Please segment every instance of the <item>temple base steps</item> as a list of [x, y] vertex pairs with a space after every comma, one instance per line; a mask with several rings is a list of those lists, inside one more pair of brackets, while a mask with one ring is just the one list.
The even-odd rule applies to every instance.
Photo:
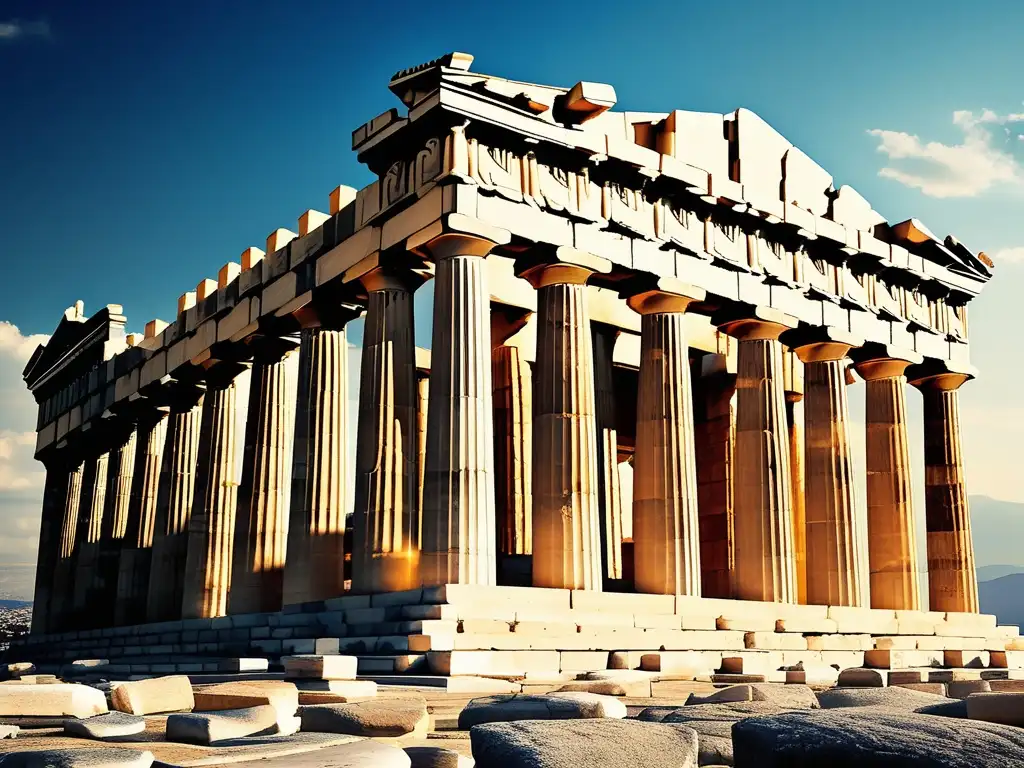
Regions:
[[58, 667], [76, 659], [109, 659], [108, 678], [170, 674], [208, 675], [219, 671], [218, 661], [231, 657], [263, 657], [276, 664], [282, 656], [301, 654], [347, 654], [359, 657], [359, 673], [370, 678], [484, 678], [517, 682], [616, 669], [645, 671], [657, 675], [708, 682], [721, 675], [759, 676], [769, 680], [797, 679], [803, 670], [820, 669], [965, 669], [999, 675], [1024, 671], [1024, 644], [1017, 627], [999, 627], [991, 615], [784, 604], [678, 596], [465, 585], [443, 586], [369, 595], [347, 595], [319, 602], [288, 606], [280, 612], [239, 615], [26, 637], [16, 640], [7, 657]]

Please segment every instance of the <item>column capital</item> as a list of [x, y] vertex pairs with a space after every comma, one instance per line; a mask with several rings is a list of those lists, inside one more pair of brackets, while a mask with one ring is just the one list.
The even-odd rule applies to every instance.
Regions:
[[319, 296], [314, 292], [313, 299], [309, 303], [297, 310], [293, 314], [302, 329], [315, 328], [332, 331], [341, 331], [352, 321], [360, 317], [364, 310], [362, 306], [352, 301], [335, 297]]
[[371, 292], [391, 290], [403, 290], [412, 293], [427, 280], [425, 276], [410, 270], [387, 267], [377, 267], [370, 270], [358, 278], [367, 292]]
[[976, 378], [977, 369], [968, 364], [957, 364], [946, 361], [928, 359], [922, 363], [909, 368], [906, 373], [909, 383], [921, 390], [955, 391], [967, 381]]
[[891, 379], [905, 375], [907, 367], [921, 365], [925, 358], [917, 352], [890, 344], [880, 344], [876, 342], [869, 342], [856, 349], [851, 350], [850, 355], [853, 359], [853, 368], [863, 381], [879, 381], [883, 379]]
[[723, 310], [712, 317], [712, 321], [720, 331], [739, 340], [778, 340], [783, 333], [798, 326], [798, 318], [770, 307], [747, 305], [737, 305]]
[[547, 286], [560, 284], [579, 285], [585, 284], [593, 274], [608, 274], [611, 270], [613, 264], [608, 260], [569, 246], [560, 246], [553, 249], [542, 248], [534, 249], [516, 262], [516, 274], [527, 281], [537, 290]]
[[285, 334], [277, 335], [273, 334], [261, 335], [255, 335], [248, 338], [246, 342], [252, 351], [254, 361], [264, 363], [274, 363], [299, 347], [300, 343], [299, 334]]
[[407, 239], [406, 248], [412, 251], [425, 251], [436, 261], [455, 256], [487, 256], [495, 246], [508, 244], [511, 239], [511, 233], [460, 213], [447, 213], [429, 226]]
[[891, 345], [873, 343], [869, 343], [857, 349], [852, 350], [850, 355], [854, 362], [853, 366], [857, 373], [866, 381], [873, 381], [903, 376], [909, 366], [921, 364], [924, 360], [921, 355], [911, 350]]
[[620, 296], [626, 300], [628, 306], [641, 315], [664, 313], [685, 312], [692, 303], [703, 301], [706, 297], [706, 290], [673, 278], [662, 277], [652, 281], [644, 281], [630, 290], [621, 292]]
[[785, 333], [781, 341], [792, 349], [799, 359], [804, 363], [837, 361], [846, 357], [851, 348], [864, 344], [864, 339], [842, 329], [830, 326], [819, 326], [817, 327], [802, 327]]
[[230, 361], [231, 362], [218, 362], [206, 369], [205, 378], [208, 386], [212, 388], [222, 388], [227, 386], [240, 374], [251, 367], [251, 363]]

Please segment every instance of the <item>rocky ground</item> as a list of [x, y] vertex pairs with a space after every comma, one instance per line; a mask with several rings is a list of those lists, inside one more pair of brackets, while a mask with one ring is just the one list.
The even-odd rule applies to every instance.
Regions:
[[871, 670], [845, 675], [838, 687], [756, 682], [731, 684], [674, 680], [658, 673], [611, 670], [576, 680], [526, 681], [523, 693], [488, 695], [452, 692], [442, 687], [376, 684], [355, 678], [354, 656], [284, 658], [284, 673], [259, 672], [262, 660], [242, 661], [237, 666], [251, 670], [216, 676], [173, 676], [131, 681], [106, 681], [103, 660], [75, 662], [56, 676], [37, 674], [30, 664], [12, 665], [0, 690], [0, 757], [0, 766], [200, 766], [259, 763], [263, 766], [322, 766], [434, 768], [509, 768], [586, 766], [596, 768], [686, 768], [699, 765], [733, 765], [745, 768], [824, 766], [831, 768], [883, 766], [1024, 766], [1024, 680], [986, 680], [970, 670], [945, 675], [947, 682], [902, 682]]

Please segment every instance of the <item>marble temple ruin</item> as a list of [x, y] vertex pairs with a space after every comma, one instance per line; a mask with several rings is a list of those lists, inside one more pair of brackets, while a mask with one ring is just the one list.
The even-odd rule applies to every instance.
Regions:
[[[402, 103], [353, 131], [352, 148], [377, 179], [360, 190], [342, 186], [331, 192], [328, 212], [306, 210], [294, 231], [281, 228], [181, 296], [170, 322], [150, 320], [142, 333], [124, 333], [128, 321], [117, 304], [87, 316], [81, 302], [66, 311], [50, 341], [35, 352], [23, 374], [39, 405], [36, 456], [46, 468], [32, 636], [62, 637], [115, 627], [282, 611], [285, 606], [451, 585], [530, 586], [612, 599], [650, 595], [918, 612], [923, 616], [979, 613], [959, 418], [958, 389], [971, 378], [967, 306], [991, 277], [993, 263], [950, 236], [940, 239], [914, 218], [893, 225], [752, 112], [619, 112], [611, 85], [581, 81], [567, 90], [471, 72], [472, 55], [456, 53], [394, 75], [388, 87]], [[866, 499], [856, 489], [848, 392], [866, 396]], [[350, 410], [347, 326], [364, 317], [357, 408]], [[432, 339], [416, 338], [413, 296], [432, 280]], [[909, 443], [924, 441], [925, 508], [913, 505]], [[923, 398], [924, 434], [908, 432], [906, 401]], [[918, 563], [915, 517], [925, 515], [927, 564]]]

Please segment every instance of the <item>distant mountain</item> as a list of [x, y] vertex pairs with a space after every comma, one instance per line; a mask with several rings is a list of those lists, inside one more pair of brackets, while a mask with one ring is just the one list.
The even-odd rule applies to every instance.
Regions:
[[977, 578], [979, 582], [991, 581], [1011, 574], [1024, 573], [1024, 566], [1002, 564], [997, 565], [992, 565], [980, 566], [976, 568]]
[[999, 624], [1010, 624], [1024, 627], [1024, 573], [1014, 573], [989, 581], [979, 583], [979, 595], [981, 613], [996, 614]]
[[1021, 543], [1024, 539], [1024, 504], [997, 500], [984, 496], [970, 496], [971, 521], [976, 563], [979, 567], [979, 581], [982, 567], [1007, 564], [1024, 569], [1024, 552], [1021, 547]]
[[32, 605], [32, 601], [24, 601], [0, 599], [0, 611], [5, 610], [24, 608]]

